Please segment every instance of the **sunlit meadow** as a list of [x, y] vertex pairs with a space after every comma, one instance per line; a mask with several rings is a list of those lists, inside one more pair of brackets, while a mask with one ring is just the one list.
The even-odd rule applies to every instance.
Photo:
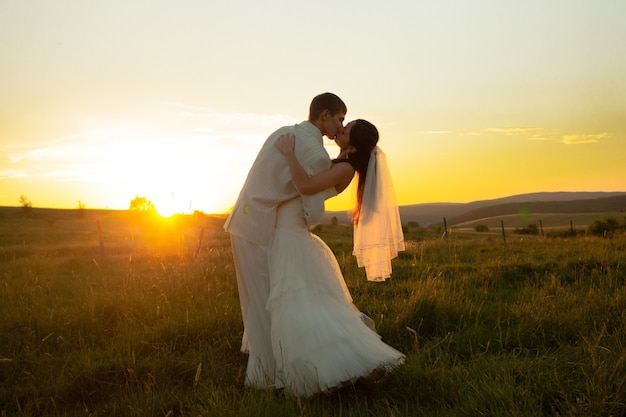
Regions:
[[357, 306], [374, 319], [383, 340], [407, 354], [406, 364], [391, 374], [377, 374], [338, 391], [306, 400], [287, 396], [280, 392], [249, 390], [243, 386], [246, 356], [239, 352], [242, 326], [228, 235], [222, 231], [223, 217], [200, 214], [167, 218], [125, 211], [62, 210], [25, 210], [14, 208], [0, 211], [0, 416], [451, 416], [624, 415], [626, 411], [626, 240], [623, 235], [607, 239], [582, 235], [553, 237], [507, 235], [506, 243], [498, 234], [476, 233], [442, 235], [440, 228], [405, 228], [407, 248], [394, 263], [393, 279], [384, 283], [368, 283], [351, 254], [351, 227], [326, 224], [315, 230], [335, 252]]

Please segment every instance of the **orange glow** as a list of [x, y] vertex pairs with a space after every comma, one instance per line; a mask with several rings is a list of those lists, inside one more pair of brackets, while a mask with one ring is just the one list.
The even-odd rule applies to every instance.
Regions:
[[[462, 202], [544, 191], [618, 191], [626, 189], [626, 129], [624, 118], [626, 56], [623, 52], [625, 2], [545, 2], [540, 11], [528, 2], [456, 2], [454, 17], [442, 2], [403, 1], [390, 8], [383, 5], [355, 9], [350, 3], [337, 2], [334, 15], [352, 17], [329, 31], [319, 30], [320, 16], [311, 15], [291, 37], [284, 34], [284, 20], [312, 13], [306, 3], [293, 2], [286, 12], [242, 14], [238, 2], [188, 2], [184, 8], [173, 2], [155, 2], [147, 9], [139, 2], [90, 2], [67, 0], [62, 8], [55, 2], [0, 2], [2, 75], [0, 84], [0, 205], [17, 206], [20, 195], [26, 195], [35, 207], [76, 208], [80, 200], [88, 208], [127, 209], [133, 196], [146, 196], [164, 217], [176, 213], [224, 213], [232, 207], [262, 142], [274, 130], [306, 119], [311, 98], [324, 91], [336, 92], [348, 105], [347, 121], [363, 117], [380, 128], [380, 145], [387, 155], [399, 204]], [[355, 197], [348, 191], [326, 202], [328, 210], [349, 210]], [[305, 53], [287, 54], [312, 44], [327, 45], [321, 66]]]

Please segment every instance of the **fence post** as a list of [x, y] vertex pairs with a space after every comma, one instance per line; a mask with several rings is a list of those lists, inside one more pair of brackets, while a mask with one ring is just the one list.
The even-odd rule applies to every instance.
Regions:
[[542, 222], [542, 220], [539, 220], [541, 235], [544, 236], [544, 232]]
[[446, 217], [443, 218], [444, 222], [444, 236], [447, 240], [448, 236], [448, 232], [447, 223]]
[[501, 229], [502, 233], [503, 241], [506, 242], [506, 238], [505, 234], [504, 223], [502, 219], [501, 222]]

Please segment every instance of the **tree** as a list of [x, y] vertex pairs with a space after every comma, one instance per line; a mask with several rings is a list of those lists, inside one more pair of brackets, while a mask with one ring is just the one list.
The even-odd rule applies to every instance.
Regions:
[[31, 201], [29, 201], [27, 197], [25, 195], [21, 195], [19, 199], [20, 205], [26, 210], [32, 209], [33, 206]]
[[152, 212], [156, 211], [153, 203], [145, 197], [136, 196], [135, 198], [130, 201], [129, 210], [132, 210], [146, 212]]

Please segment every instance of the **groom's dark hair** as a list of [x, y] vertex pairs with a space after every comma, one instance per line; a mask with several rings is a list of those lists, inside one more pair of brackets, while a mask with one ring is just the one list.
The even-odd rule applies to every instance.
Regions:
[[347, 107], [343, 101], [336, 95], [332, 93], [327, 92], [318, 95], [313, 99], [310, 105], [309, 114], [309, 121], [313, 121], [317, 119], [325, 109], [328, 109], [333, 116], [339, 112], [347, 113]]

